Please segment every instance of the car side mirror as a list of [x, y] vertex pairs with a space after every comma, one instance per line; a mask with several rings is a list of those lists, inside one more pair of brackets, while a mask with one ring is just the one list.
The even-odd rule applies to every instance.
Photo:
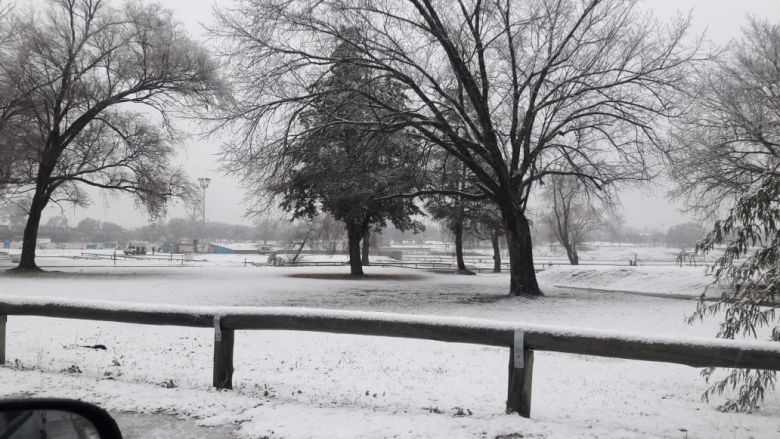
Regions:
[[0, 438], [17, 439], [37, 439], [41, 438], [54, 439], [121, 439], [122, 435], [114, 419], [104, 410], [94, 405], [75, 400], [63, 399], [5, 399], [0, 401]]

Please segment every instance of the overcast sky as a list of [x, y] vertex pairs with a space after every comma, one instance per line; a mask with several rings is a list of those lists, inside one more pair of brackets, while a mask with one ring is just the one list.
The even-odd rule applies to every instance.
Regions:
[[[748, 15], [766, 18], [780, 23], [780, 0], [640, 0], [660, 18], [667, 19], [681, 12], [693, 11], [693, 25], [696, 32], [706, 32], [707, 38], [715, 43], [724, 44], [738, 37]], [[181, 145], [179, 161], [193, 179], [200, 177], [211, 177], [211, 185], [207, 192], [207, 220], [236, 223], [247, 221], [242, 218], [247, 208], [242, 201], [244, 194], [236, 178], [219, 174], [217, 159], [218, 143], [193, 140]], [[667, 201], [664, 196], [666, 188], [659, 186], [649, 191], [631, 191], [623, 194], [624, 215], [628, 226], [665, 230], [670, 226], [690, 219], [679, 212], [679, 205]], [[139, 226], [148, 222], [142, 211], [134, 207], [131, 199], [125, 196], [100, 195], [93, 197], [93, 205], [87, 209], [70, 210], [65, 213], [73, 226], [82, 218], [89, 217], [118, 223], [127, 226]], [[193, 0], [161, 0], [162, 4], [174, 11], [176, 18], [184, 23], [193, 38], [203, 38], [204, 32], [201, 25], [210, 23], [213, 5], [230, 6], [233, 1]], [[167, 217], [186, 216], [185, 212], [181, 206], [172, 206]], [[46, 216], [59, 215], [59, 209], [50, 206]]]

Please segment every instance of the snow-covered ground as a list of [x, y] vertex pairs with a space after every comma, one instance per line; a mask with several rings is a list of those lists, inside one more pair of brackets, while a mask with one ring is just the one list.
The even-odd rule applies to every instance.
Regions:
[[682, 266], [684, 267], [652, 266], [615, 267], [611, 266], [557, 266], [552, 269], [546, 269], [537, 276], [542, 282], [559, 287], [622, 291], [652, 294], [681, 298], [697, 298], [707, 289], [707, 296], [717, 295], [719, 291], [716, 285], [712, 285], [714, 278], [705, 267]]
[[[240, 267], [254, 265], [265, 265], [268, 261], [269, 255], [256, 253], [238, 254], [215, 254], [211, 253], [181, 254], [158, 253], [139, 256], [125, 256], [121, 250], [107, 250], [54, 249], [50, 250], [36, 250], [36, 261], [39, 266], [49, 269], [54, 269], [62, 267], [78, 268], [89, 267], [105, 267], [110, 266], [130, 268], [144, 268], [178, 266]], [[307, 262], [348, 263], [348, 256], [343, 254], [326, 255], [317, 255], [305, 254], [298, 257], [298, 262]], [[0, 267], [11, 263], [9, 258], [20, 254], [20, 250], [11, 250], [10, 255], [0, 254]], [[396, 261], [384, 256], [371, 256], [372, 262]], [[286, 259], [291, 259], [292, 255], [284, 255], [280, 256]]]
[[[580, 437], [740, 437], [771, 438], [780, 436], [780, 396], [771, 394], [759, 414], [722, 414], [715, 409], [719, 401], [701, 402], [700, 395], [707, 388], [697, 369], [676, 365], [542, 352], [536, 353], [531, 420], [504, 414], [508, 349], [403, 339], [281, 331], [240, 331], [236, 333], [234, 390], [218, 392], [210, 388], [213, 330], [11, 316], [8, 320], [7, 367], [0, 368], [0, 393], [79, 397], [113, 410], [171, 414], [194, 419], [201, 425], [234, 425], [239, 437], [421, 437], [462, 438], [527, 437], [565, 438]], [[546, 297], [537, 299], [507, 297], [508, 279], [505, 275], [456, 276], [409, 269], [369, 267], [367, 279], [348, 280], [345, 267], [243, 267], [243, 255], [209, 255], [206, 261], [167, 266], [101, 262], [102, 267], [52, 255], [45, 260], [59, 271], [33, 277], [0, 273], [0, 294], [192, 305], [298, 306], [459, 316], [690, 337], [713, 337], [718, 323], [715, 319], [690, 327], [683, 319], [695, 308], [692, 301], [602, 292], [618, 288], [651, 293], [671, 292], [695, 296], [709, 281], [701, 267], [556, 267], [539, 274]], [[106, 351], [79, 346], [105, 344]], [[592, 287], [600, 290], [582, 290], [566, 287]], [[0, 258], [0, 268], [12, 264]]]
[[[589, 242], [582, 245], [578, 248], [580, 264], [589, 266], [596, 265], [629, 266], [629, 261], [636, 261], [637, 266], [676, 266], [680, 264], [677, 259], [682, 250], [673, 246], [642, 244], [621, 244], [601, 242]], [[559, 245], [547, 245], [541, 244], [534, 247], [534, 261], [537, 268], [545, 268], [550, 266], [569, 265], [569, 261], [563, 248]], [[465, 248], [465, 260], [467, 264], [482, 267], [492, 267], [493, 261], [493, 252], [491, 247]], [[454, 262], [454, 249], [450, 247], [445, 250], [450, 254], [404, 254], [404, 261]], [[722, 253], [722, 249], [717, 248], [705, 255], [700, 254], [693, 256], [688, 255], [684, 258], [683, 266], [696, 266], [700, 267], [711, 263]], [[503, 249], [502, 257], [503, 263], [508, 263], [508, 254]]]
[[[641, 244], [620, 244], [601, 242], [588, 242], [578, 247], [578, 253], [581, 261], [616, 261], [625, 262], [636, 257], [639, 263], [666, 261], [673, 262], [680, 253], [681, 249], [673, 246]], [[566, 258], [566, 253], [560, 245], [539, 245], [534, 248], [534, 259], [557, 258]], [[698, 260], [704, 260], [703, 256], [698, 256]], [[712, 256], [708, 256], [706, 260], [711, 260]]]

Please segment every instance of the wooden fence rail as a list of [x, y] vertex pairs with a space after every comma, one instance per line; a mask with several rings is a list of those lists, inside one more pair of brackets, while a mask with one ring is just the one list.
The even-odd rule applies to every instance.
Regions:
[[143, 305], [121, 302], [61, 301], [45, 299], [3, 298], [0, 302], [0, 364], [5, 362], [6, 315], [16, 315], [95, 320], [138, 324], [201, 327], [214, 327], [213, 385], [219, 389], [232, 388], [234, 330], [291, 330], [435, 340], [440, 341], [509, 347], [509, 375], [507, 391], [507, 411], [530, 417], [533, 351], [548, 351], [680, 364], [696, 367], [717, 367], [780, 370], [780, 342], [750, 342], [716, 339], [688, 339], [590, 330], [585, 328], [548, 326], [465, 318], [300, 308], [210, 307]]
[[[427, 262], [425, 261], [419, 262], [399, 261], [397, 262], [372, 262], [369, 266], [386, 268], [390, 267], [397, 268], [406, 268], [433, 271], [452, 271], [454, 272], [458, 270], [456, 262]], [[288, 263], [278, 266], [281, 267], [331, 266], [349, 266], [349, 261], [337, 262], [330, 261], [328, 262], [311, 262], [301, 261], [303, 262]], [[466, 269], [477, 273], [492, 272], [493, 268], [478, 267], [468, 264]], [[538, 267], [534, 270], [539, 273], [545, 269]], [[503, 268], [508, 269], [510, 264], [502, 264]]]

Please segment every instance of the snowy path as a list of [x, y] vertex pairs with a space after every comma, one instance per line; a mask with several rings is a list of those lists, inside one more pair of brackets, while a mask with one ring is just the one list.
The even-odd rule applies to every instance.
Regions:
[[206, 427], [196, 425], [193, 420], [185, 419], [180, 419], [174, 416], [162, 414], [147, 414], [127, 413], [114, 411], [110, 413], [116, 421], [122, 432], [124, 439], [165, 439], [176, 438], [199, 439], [236, 439], [232, 432], [236, 429], [232, 426]]

